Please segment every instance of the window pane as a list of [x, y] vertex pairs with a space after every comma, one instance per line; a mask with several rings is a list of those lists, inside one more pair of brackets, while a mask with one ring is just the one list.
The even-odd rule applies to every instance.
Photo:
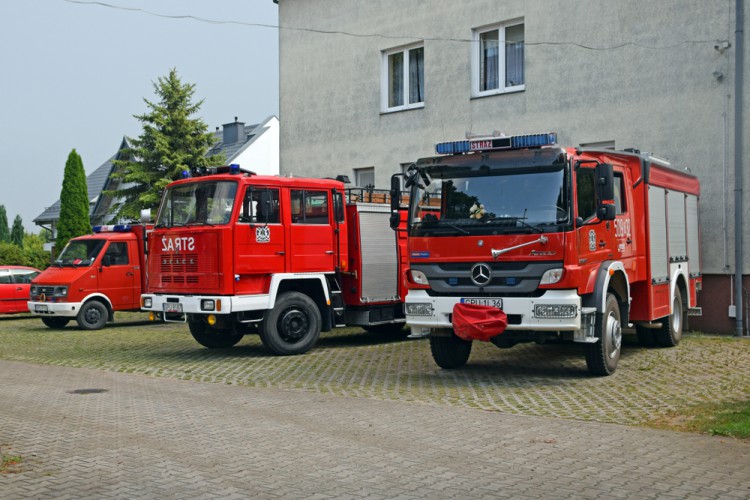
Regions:
[[596, 214], [596, 204], [594, 188], [594, 169], [588, 168], [580, 168], [577, 172], [577, 202], [578, 216], [582, 218], [586, 221]]
[[524, 84], [524, 24], [507, 27], [505, 33], [506, 37], [505, 52], [506, 67], [505, 70], [506, 77], [505, 86], [514, 86]]
[[305, 194], [305, 223], [312, 224], [326, 224], [329, 222], [328, 217], [328, 199], [327, 192], [323, 191], [307, 191]]
[[404, 53], [400, 52], [388, 56], [388, 68], [389, 90], [388, 107], [395, 107], [404, 105], [403, 87], [404, 83], [403, 66], [403, 61]]
[[364, 188], [370, 187], [374, 187], [375, 175], [374, 170], [374, 167], [359, 169], [355, 170], [355, 178], [356, 186]]
[[499, 56], [498, 29], [480, 34], [480, 91], [497, 89], [499, 85], [499, 75], [498, 70]]
[[424, 70], [424, 47], [409, 50], [409, 103], [420, 103], [424, 101], [424, 80], [423, 76]]

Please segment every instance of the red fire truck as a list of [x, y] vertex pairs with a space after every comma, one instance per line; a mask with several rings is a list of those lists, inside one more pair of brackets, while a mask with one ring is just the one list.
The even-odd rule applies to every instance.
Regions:
[[103, 328], [108, 321], [113, 321], [115, 311], [138, 311], [140, 296], [146, 281], [144, 249], [145, 226], [137, 225], [94, 226], [94, 234], [71, 239], [52, 265], [32, 281], [28, 308], [31, 313], [40, 317], [46, 326], [57, 329], [64, 327], [74, 318], [82, 329], [92, 330]]
[[141, 296], [141, 306], [154, 319], [187, 322], [194, 340], [208, 348], [233, 347], [246, 333], [258, 333], [264, 345], [276, 355], [303, 354], [315, 345], [321, 332], [340, 326], [359, 326], [372, 331], [400, 331], [405, 323], [402, 308], [404, 284], [400, 272], [406, 241], [404, 236], [393, 237], [388, 221], [391, 212], [386, 193], [359, 192], [359, 196], [348, 196], [341, 180], [260, 176], [234, 165], [212, 169], [167, 185], [153, 232], [149, 234], [148, 291]]
[[[675, 346], [680, 340], [688, 312], [699, 314], [695, 296], [701, 285], [698, 209], [700, 189], [697, 177], [671, 168], [667, 162], [636, 150], [619, 151], [558, 147], [556, 133], [508, 137], [492, 137], [437, 144], [435, 157], [421, 159], [404, 175], [410, 201], [408, 220], [408, 293], [405, 299], [406, 320], [414, 337], [429, 336], [433, 358], [442, 368], [457, 368], [468, 362], [473, 340], [487, 340], [504, 349], [520, 342], [574, 341], [584, 344], [587, 367], [592, 374], [609, 375], [615, 371], [621, 352], [623, 327], [634, 327], [643, 345]], [[393, 210], [398, 210], [400, 179], [394, 176], [392, 187]]]

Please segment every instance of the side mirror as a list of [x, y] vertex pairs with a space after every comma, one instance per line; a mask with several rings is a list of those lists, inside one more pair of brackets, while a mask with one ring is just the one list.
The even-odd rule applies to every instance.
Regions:
[[147, 224], [151, 222], [151, 210], [149, 209], [142, 209], [140, 212], [140, 220], [143, 224]]
[[391, 229], [396, 230], [397, 230], [400, 224], [400, 213], [396, 211], [391, 213], [390, 219], [389, 221]]
[[597, 217], [603, 221], [614, 220], [616, 216], [616, 209], [614, 204], [608, 203], [606, 204], [600, 204], [597, 210]]
[[601, 202], [614, 200], [614, 178], [613, 167], [611, 164], [603, 163], [597, 165], [595, 171], [597, 198]]
[[107, 267], [111, 266], [111, 257], [109, 254], [105, 254], [102, 258], [102, 266]]
[[392, 212], [396, 212], [400, 209], [401, 187], [401, 178], [403, 174], [395, 174], [391, 177], [390, 198], [390, 206]]

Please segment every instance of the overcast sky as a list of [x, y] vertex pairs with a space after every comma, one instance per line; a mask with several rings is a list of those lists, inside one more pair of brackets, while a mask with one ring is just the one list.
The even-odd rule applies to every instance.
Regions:
[[[156, 100], [152, 83], [175, 67], [184, 83], [195, 83], [195, 100], [205, 99], [198, 114], [211, 129], [234, 120], [235, 116], [249, 125], [278, 114], [278, 31], [273, 28], [231, 24], [236, 23], [278, 25], [278, 6], [269, 0], [104, 0], [100, 3], [79, 0], [1, 0], [0, 5], [0, 204], [6, 208], [10, 225], [19, 214], [27, 231], [40, 232], [32, 220], [59, 198], [66, 158], [74, 147], [81, 156], [87, 176], [116, 153], [123, 136], [138, 137], [142, 125], [132, 116], [148, 110], [142, 99]], [[194, 20], [159, 17], [153, 14], [172, 16], [192, 16], [226, 23], [214, 24]], [[101, 3], [122, 8], [104, 7]], [[148, 12], [121, 9], [142, 9]]]

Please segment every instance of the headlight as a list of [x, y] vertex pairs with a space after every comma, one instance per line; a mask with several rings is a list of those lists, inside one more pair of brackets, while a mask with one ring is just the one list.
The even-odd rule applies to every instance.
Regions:
[[410, 270], [411, 280], [414, 284], [426, 286], [430, 284], [426, 276], [422, 271], [414, 270]]
[[431, 303], [405, 303], [405, 311], [406, 315], [421, 316], [433, 316], [433, 307]]
[[40, 291], [40, 287], [36, 286], [37, 285], [32, 285], [30, 288], [30, 294], [33, 295], [38, 295]]
[[540, 285], [548, 285], [558, 283], [562, 279], [563, 275], [563, 268], [558, 268], [552, 269], [546, 271], [541, 278]]
[[201, 310], [206, 311], [213, 311], [216, 309], [216, 305], [214, 300], [212, 299], [204, 299], [202, 300], [201, 301]]
[[152, 308], [153, 303], [151, 297], [144, 297], [143, 300], [142, 307], [145, 308]]
[[538, 304], [534, 306], [534, 316], [537, 318], [554, 319], [575, 318], [577, 315], [577, 306], [570, 304]]
[[58, 297], [65, 297], [67, 296], [68, 288], [67, 286], [58, 286], [54, 288], [53, 296]]

